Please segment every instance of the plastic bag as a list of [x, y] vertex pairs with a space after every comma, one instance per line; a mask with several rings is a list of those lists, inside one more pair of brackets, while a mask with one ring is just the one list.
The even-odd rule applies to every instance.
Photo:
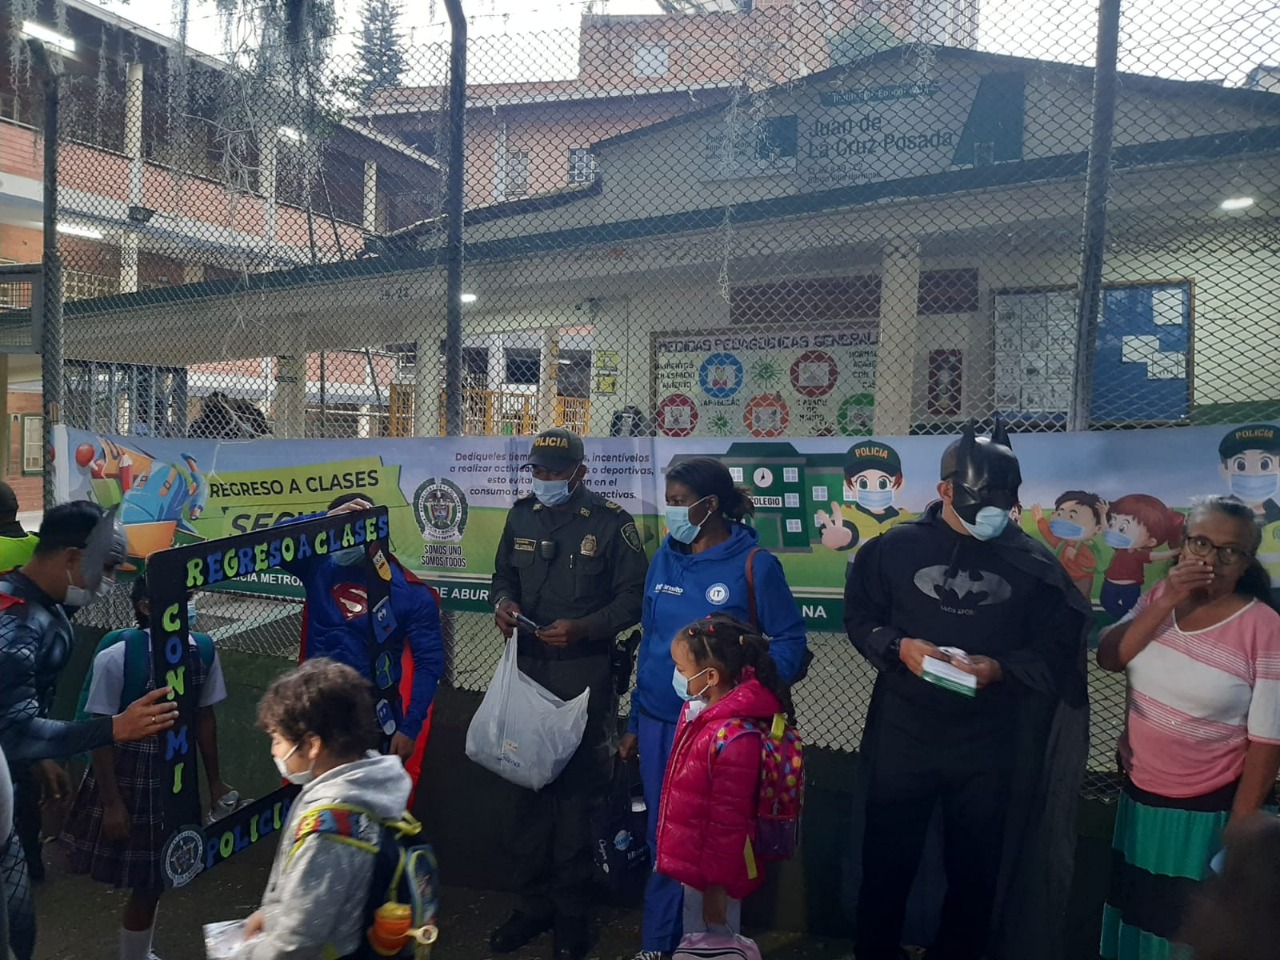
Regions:
[[466, 756], [477, 764], [522, 787], [537, 791], [558, 777], [580, 745], [586, 727], [589, 690], [566, 702], [526, 676], [518, 668], [516, 639], [512, 636], [485, 695], [468, 729], [465, 747]]

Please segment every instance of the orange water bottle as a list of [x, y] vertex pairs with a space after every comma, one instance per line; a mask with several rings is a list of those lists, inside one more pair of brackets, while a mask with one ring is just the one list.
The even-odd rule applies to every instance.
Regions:
[[379, 956], [394, 957], [406, 946], [409, 940], [412, 921], [412, 910], [410, 906], [392, 901], [385, 903], [375, 911], [374, 923], [367, 933], [371, 947]]

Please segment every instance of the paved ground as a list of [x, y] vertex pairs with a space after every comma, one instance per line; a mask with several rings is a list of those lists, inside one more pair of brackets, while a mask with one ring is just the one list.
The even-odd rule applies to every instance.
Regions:
[[[194, 882], [189, 888], [168, 895], [161, 905], [154, 949], [163, 960], [201, 960], [204, 956], [201, 928], [205, 923], [242, 917], [252, 912], [258, 902], [274, 850], [265, 846], [250, 850]], [[84, 878], [65, 875], [51, 855], [50, 877], [36, 889], [40, 933], [35, 960], [113, 960], [117, 955], [117, 935], [122, 894]], [[486, 942], [491, 928], [507, 916], [512, 904], [511, 895], [446, 887], [442, 897], [441, 936], [434, 953], [436, 960], [487, 960], [491, 955]], [[597, 960], [622, 960], [635, 954], [639, 940], [640, 910], [613, 906], [599, 909], [599, 934], [591, 956]], [[850, 956], [848, 943], [781, 933], [761, 933], [757, 938], [772, 960], [823, 960]], [[543, 938], [515, 956], [513, 960], [550, 960], [550, 938]]]

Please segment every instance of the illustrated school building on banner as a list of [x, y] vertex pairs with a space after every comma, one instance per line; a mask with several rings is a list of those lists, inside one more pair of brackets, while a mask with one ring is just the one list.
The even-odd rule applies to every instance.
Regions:
[[[947, 431], [966, 418], [1000, 411], [1025, 426], [1061, 427], [1072, 406], [1080, 242], [1093, 70], [961, 49], [908, 45], [606, 139], [591, 147], [598, 176], [566, 189], [471, 210], [467, 215], [465, 340], [471, 352], [493, 343], [530, 352], [543, 373], [553, 373], [560, 350], [587, 356], [592, 435], [608, 433], [612, 414], [635, 407], [663, 434], [773, 437]], [[1094, 425], [1208, 422], [1272, 416], [1280, 399], [1280, 342], [1273, 312], [1280, 295], [1280, 94], [1121, 74], [1118, 96], [1103, 309], [1091, 403]], [[417, 339], [419, 347], [412, 416], [418, 436], [438, 433], [442, 368], [432, 355], [444, 336], [444, 259], [440, 223], [425, 223], [383, 237], [380, 257], [226, 284], [195, 284], [150, 295], [81, 303], [68, 310], [68, 334], [109, 323], [125, 335], [113, 350], [138, 342], [184, 354], [170, 328], [175, 309], [198, 328], [225, 325], [231, 297], [241, 328], [234, 345], [247, 356], [271, 356], [294, 338], [306, 349]], [[491, 356], [481, 361], [481, 375], [501, 381], [503, 365]], [[1223, 210], [1223, 200], [1248, 196], [1252, 206]]]

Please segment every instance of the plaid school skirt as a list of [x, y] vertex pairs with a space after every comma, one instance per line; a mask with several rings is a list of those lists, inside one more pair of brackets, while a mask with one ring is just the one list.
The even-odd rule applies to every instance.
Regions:
[[[79, 787], [61, 838], [61, 847], [67, 857], [71, 871], [123, 889], [153, 891], [164, 890], [161, 853], [168, 834], [163, 823], [163, 792], [157, 777], [162, 736], [153, 736], [141, 741], [113, 745], [114, 765], [119, 794], [129, 813], [131, 835], [125, 840], [107, 840], [102, 834], [103, 804], [97, 779], [90, 765]], [[201, 658], [193, 655], [188, 658], [188, 669], [197, 703], [207, 672]], [[149, 682], [146, 690], [155, 689]]]

